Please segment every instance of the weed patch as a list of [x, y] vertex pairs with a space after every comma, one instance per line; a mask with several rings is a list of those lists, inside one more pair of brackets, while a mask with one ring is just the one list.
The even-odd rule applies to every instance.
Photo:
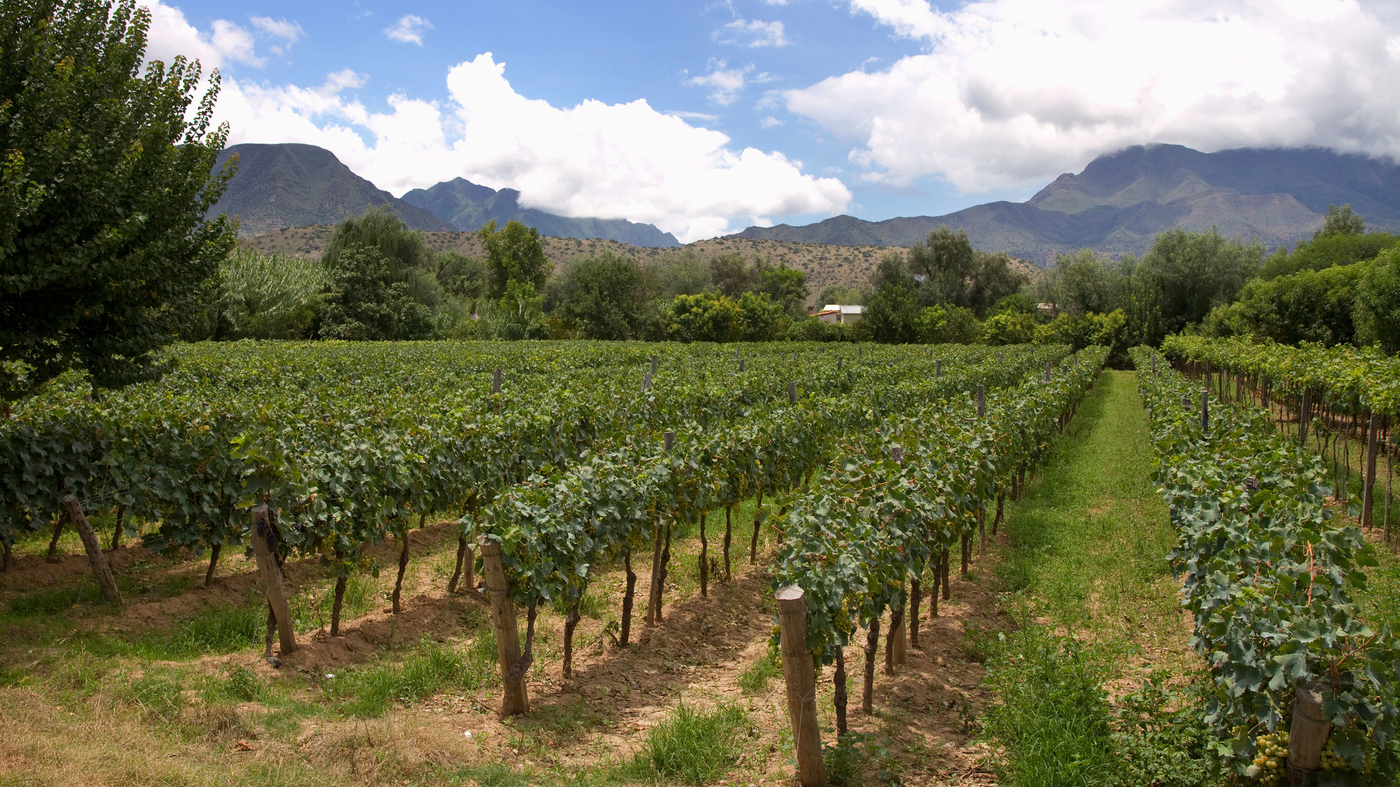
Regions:
[[700, 711], [683, 702], [666, 719], [651, 729], [631, 767], [633, 775], [655, 781], [705, 784], [714, 780], [734, 765], [741, 753], [747, 732], [748, 714], [741, 706], [726, 703], [708, 711]]

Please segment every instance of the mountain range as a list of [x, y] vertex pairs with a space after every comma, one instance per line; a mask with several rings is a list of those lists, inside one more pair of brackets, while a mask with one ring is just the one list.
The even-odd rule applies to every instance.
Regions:
[[637, 247], [671, 247], [680, 245], [675, 237], [649, 224], [638, 224], [625, 220], [563, 217], [519, 205], [519, 192], [508, 188], [498, 191], [459, 178], [405, 194], [401, 200], [355, 174], [329, 151], [311, 144], [236, 144], [223, 150], [216, 161], [216, 172], [231, 156], [238, 155], [238, 168], [221, 199], [208, 211], [211, 217], [225, 212], [240, 219], [239, 236], [249, 238], [282, 228], [334, 224], [369, 207], [386, 205], [399, 214], [409, 228], [427, 231], [475, 231], [492, 219], [502, 226], [513, 219], [537, 228], [542, 235], [569, 238], [614, 240]]
[[1063, 174], [1024, 203], [992, 202], [942, 216], [897, 218], [874, 222], [843, 215], [805, 226], [748, 227], [736, 237], [838, 245], [910, 246], [941, 225], [965, 230], [974, 248], [1002, 252], [1042, 264], [1056, 256], [1087, 247], [1104, 254], [1143, 254], [1158, 233], [1175, 225], [1198, 232], [1216, 225], [1225, 236], [1256, 239], [1271, 248], [1307, 239], [1321, 225], [1329, 204], [1348, 204], [1366, 219], [1368, 229], [1400, 229], [1400, 167], [1391, 162], [1317, 148], [1241, 149], [1204, 153], [1177, 145], [1135, 146], [1094, 159], [1080, 174]]

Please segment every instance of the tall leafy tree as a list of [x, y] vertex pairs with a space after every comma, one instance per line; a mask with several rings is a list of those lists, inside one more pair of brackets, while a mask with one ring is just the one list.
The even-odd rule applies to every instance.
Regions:
[[501, 230], [492, 219], [477, 232], [485, 249], [486, 262], [490, 275], [491, 296], [498, 299], [505, 295], [509, 282], [514, 281], [530, 284], [535, 292], [543, 291], [546, 280], [553, 266], [545, 254], [538, 230], [516, 221], [511, 221]]
[[955, 231], [944, 225], [929, 232], [926, 238], [909, 249], [907, 266], [910, 273], [925, 277], [919, 288], [926, 304], [949, 303], [960, 306], [971, 306], [968, 285], [977, 270], [977, 257], [964, 230]]
[[805, 316], [805, 302], [809, 291], [804, 273], [800, 270], [784, 266], [768, 267], [760, 271], [758, 291], [767, 296], [790, 314], [796, 316]]
[[1165, 334], [1179, 331], [1187, 325], [1202, 321], [1213, 307], [1231, 302], [1247, 280], [1260, 268], [1263, 251], [1261, 244], [1227, 239], [1214, 227], [1208, 232], [1190, 232], [1178, 226], [1158, 234], [1149, 252], [1133, 269], [1134, 284], [1146, 288], [1141, 294], [1150, 300], [1147, 304], [1128, 303], [1127, 315], [1131, 321], [1138, 309], [1149, 315], [1153, 326], [1141, 338], [1153, 344], [1159, 343]]
[[559, 315], [578, 323], [584, 338], [621, 340], [642, 338], [655, 320], [656, 310], [643, 296], [643, 273], [637, 261], [608, 252], [575, 261], [559, 281], [560, 296]]
[[1324, 218], [1324, 226], [1314, 234], [1314, 240], [1339, 235], [1360, 235], [1365, 233], [1365, 222], [1363, 217], [1358, 214], [1354, 214], [1350, 205], [1346, 204], [1339, 208], [1331, 203]]
[[0, 0], [0, 398], [14, 399], [70, 368], [86, 369], [98, 387], [111, 387], [157, 376], [162, 370], [158, 350], [176, 338], [198, 311], [209, 281], [235, 243], [235, 228], [228, 218], [204, 219], [234, 172], [233, 160], [216, 174], [212, 169], [228, 133], [227, 125], [210, 129], [219, 81], [217, 70], [196, 102], [201, 68], [183, 57], [143, 65], [151, 14], [128, 0]]

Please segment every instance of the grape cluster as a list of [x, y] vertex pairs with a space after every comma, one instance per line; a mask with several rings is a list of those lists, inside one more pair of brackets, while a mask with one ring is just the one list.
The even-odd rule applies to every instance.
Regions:
[[[1350, 770], [1352, 767], [1349, 761], [1337, 754], [1335, 750], [1335, 739], [1329, 741], [1321, 756], [1321, 766], [1324, 772], [1337, 772]], [[1375, 749], [1367, 749], [1361, 772], [1364, 777], [1370, 778], [1375, 762]]]
[[1288, 731], [1280, 728], [1273, 732], [1259, 735], [1256, 741], [1256, 755], [1252, 763], [1258, 768], [1258, 778], [1261, 785], [1269, 785], [1281, 783], [1284, 774], [1287, 750]]

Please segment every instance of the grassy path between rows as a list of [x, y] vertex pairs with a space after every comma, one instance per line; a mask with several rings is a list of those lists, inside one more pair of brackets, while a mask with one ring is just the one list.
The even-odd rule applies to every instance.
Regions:
[[1004, 605], [1020, 627], [997, 634], [988, 676], [999, 701], [986, 720], [986, 729], [1005, 752], [999, 776], [1006, 785], [1214, 784], [1201, 754], [1203, 731], [1192, 721], [1191, 676], [1201, 664], [1189, 648], [1190, 622], [1178, 605], [1178, 587], [1164, 557], [1176, 541], [1167, 510], [1153, 480], [1156, 458], [1133, 372], [1105, 371], [1019, 501], [1010, 508], [999, 568]]

